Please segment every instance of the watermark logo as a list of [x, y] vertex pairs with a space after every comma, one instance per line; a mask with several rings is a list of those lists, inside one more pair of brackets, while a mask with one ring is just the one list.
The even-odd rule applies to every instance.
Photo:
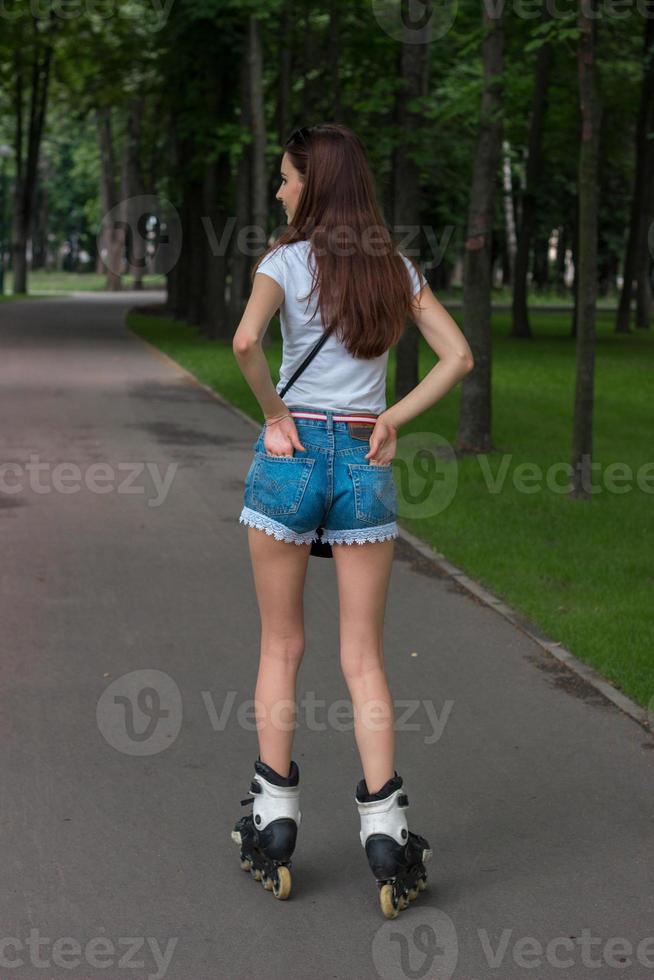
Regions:
[[[233, 718], [242, 730], [253, 732], [271, 727], [279, 731], [290, 732], [302, 727], [313, 732], [352, 732], [359, 726], [375, 733], [393, 727], [396, 732], [414, 731], [423, 733], [423, 743], [432, 745], [441, 739], [454, 707], [453, 699], [444, 700], [439, 712], [431, 699], [394, 699], [391, 704], [380, 699], [367, 699], [355, 705], [348, 699], [325, 700], [309, 689], [298, 699], [278, 699], [268, 703], [255, 699], [242, 700], [237, 704], [238, 692], [232, 689], [224, 692], [220, 701], [208, 689], [199, 692], [212, 732], [224, 732]], [[108, 744], [118, 751], [131, 755], [148, 756], [166, 750], [180, 734], [183, 716], [182, 699], [178, 685], [167, 673], [154, 669], [140, 669], [116, 678], [99, 697], [96, 711], [98, 727]]]
[[165, 672], [154, 669], [142, 669], [123, 675], [108, 686], [99, 699], [96, 710], [98, 728], [108, 744], [118, 751], [132, 756], [149, 756], [165, 750], [173, 744], [181, 729], [183, 714], [181, 693], [175, 681]]
[[115, 17], [127, 18], [136, 23], [136, 30], [143, 30], [153, 34], [163, 29], [168, 21], [174, 0], [133, 0], [129, 4], [118, 0], [51, 0], [47, 4], [40, 0], [25, 0], [12, 9], [7, 9], [7, 3], [0, 4], [0, 19], [11, 21], [28, 16], [33, 19], [72, 21], [86, 18], [91, 21], [107, 21]]
[[147, 502], [148, 507], [159, 507], [166, 499], [178, 467], [176, 462], [166, 464], [162, 474], [158, 463], [152, 462], [120, 462], [114, 466], [107, 462], [93, 462], [83, 468], [73, 461], [61, 461], [56, 463], [41, 461], [38, 454], [29, 452], [29, 462], [21, 463], [14, 461], [0, 463], [0, 497], [17, 495], [28, 489], [35, 494], [44, 495], [54, 493], [70, 495], [84, 491], [100, 495], [113, 493], [145, 496], [148, 488], [135, 482], [145, 473], [150, 480], [154, 490]]
[[408, 44], [425, 44], [443, 37], [448, 33], [454, 23], [458, 10], [458, 0], [392, 0], [372, 0], [372, 13], [381, 28], [392, 39]]
[[139, 195], [122, 200], [103, 216], [97, 239], [98, 252], [107, 268], [117, 276], [128, 274], [132, 275], [152, 269], [159, 274], [166, 274], [174, 268], [180, 258], [182, 243], [182, 224], [176, 208], [164, 197], [157, 195]]
[[372, 942], [372, 959], [379, 977], [385, 980], [450, 980], [456, 968], [459, 954], [457, 935], [453, 920], [442, 910], [432, 906], [415, 907], [411, 905], [402, 918], [388, 921], [377, 930]]
[[396, 455], [393, 461], [393, 470], [398, 489], [397, 498], [397, 515], [414, 519], [429, 517], [442, 513], [453, 500], [458, 484], [458, 464], [453, 448], [445, 438], [434, 432], [412, 432], [398, 437]]
[[[146, 980], [163, 980], [170, 966], [178, 937], [169, 938], [163, 947], [155, 937], [131, 936], [112, 939], [105, 935], [94, 936], [84, 942], [73, 936], [62, 936], [53, 940], [48, 936], [42, 937], [38, 928], [31, 928], [28, 936], [24, 938], [17, 936], [0, 936], [0, 967], [4, 970], [16, 970], [29, 963], [31, 967], [45, 971], [77, 969], [82, 966], [85, 971], [129, 969], [139, 971], [138, 976], [145, 976]], [[149, 966], [145, 959], [151, 960]]]

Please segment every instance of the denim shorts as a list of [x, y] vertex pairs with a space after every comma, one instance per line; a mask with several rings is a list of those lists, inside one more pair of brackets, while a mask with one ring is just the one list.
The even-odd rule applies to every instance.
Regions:
[[[292, 458], [266, 454], [264, 443], [265, 423], [253, 447], [254, 456], [245, 479], [244, 500], [239, 522], [262, 530], [275, 538], [300, 545], [318, 540], [317, 529], [323, 527], [321, 540], [330, 544], [361, 544], [399, 537], [396, 488], [391, 464], [375, 464], [363, 458], [370, 449], [369, 440], [377, 414], [369, 412], [341, 413], [298, 404], [289, 404], [304, 452], [294, 448]], [[349, 421], [338, 421], [339, 416], [345, 416]]]

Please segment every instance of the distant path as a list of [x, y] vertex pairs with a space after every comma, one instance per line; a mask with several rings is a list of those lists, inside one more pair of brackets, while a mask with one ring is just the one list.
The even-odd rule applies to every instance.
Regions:
[[[251, 707], [258, 660], [259, 624], [245, 530], [237, 521], [256, 430], [125, 328], [124, 311], [136, 301], [154, 302], [148, 293], [20, 301], [0, 305], [0, 405], [2, 461], [17, 464], [7, 482], [23, 479], [21, 492], [0, 494], [0, 762], [1, 934], [25, 944], [32, 928], [48, 941], [37, 950], [49, 967], [31, 966], [27, 947], [6, 947], [5, 956], [25, 964], [11, 976], [48, 980], [158, 976], [152, 948], [174, 944], [166, 976], [178, 980], [347, 980], [382, 976], [514, 980], [643, 980], [653, 972], [636, 957], [638, 943], [654, 932], [654, 743], [636, 723], [552, 661], [526, 635], [437, 573], [404, 542], [397, 542], [386, 621], [385, 660], [398, 713], [397, 769], [405, 778], [411, 826], [431, 840], [430, 888], [392, 923], [380, 918], [375, 885], [360, 845], [354, 790], [361, 775], [339, 665], [337, 599], [332, 561], [310, 561], [305, 600], [307, 650], [300, 676], [295, 752], [301, 770], [303, 820], [293, 866], [294, 890], [289, 902], [278, 902], [242, 870], [229, 831], [244, 811], [257, 746]], [[54, 465], [75, 464], [86, 481], [94, 463], [108, 463], [103, 492], [57, 490]], [[73, 970], [56, 964], [52, 945], [66, 936], [85, 946], [102, 938], [101, 969], [87, 954]], [[611, 965], [606, 945], [621, 937], [632, 945], [626, 970]], [[39, 494], [27, 481], [30, 453], [45, 467]], [[131, 937], [144, 937], [130, 957], [145, 964], [136, 970], [118, 966]], [[556, 943], [533, 970], [535, 943]], [[158, 493], [154, 480], [172, 467], [172, 484]], [[577, 941], [585, 929], [596, 941], [585, 954]], [[130, 473], [127, 467], [149, 463], [153, 469]]]

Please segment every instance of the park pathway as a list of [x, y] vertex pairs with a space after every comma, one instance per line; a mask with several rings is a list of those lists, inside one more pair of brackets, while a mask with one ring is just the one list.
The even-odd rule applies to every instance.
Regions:
[[295, 757], [301, 770], [303, 819], [294, 860], [292, 897], [281, 903], [241, 870], [230, 831], [248, 791], [257, 746], [251, 707], [257, 668], [259, 626], [245, 530], [237, 521], [256, 428], [125, 328], [124, 313], [136, 302], [153, 302], [152, 294], [117, 294], [16, 301], [0, 305], [0, 439], [3, 481], [0, 502], [1, 589], [0, 594], [0, 840], [2, 856], [0, 978], [170, 978], [174, 980], [345, 980], [367, 978], [642, 980], [654, 974], [654, 879], [654, 741], [637, 723], [555, 662], [525, 634], [441, 575], [405, 541], [397, 540], [386, 621], [385, 661], [397, 709], [397, 770], [405, 777], [411, 826], [431, 840], [430, 888], [393, 922], [380, 917], [375, 885], [359, 841], [354, 789], [361, 776], [338, 658], [338, 611], [333, 562], [310, 560], [305, 599], [307, 651], [300, 675]]

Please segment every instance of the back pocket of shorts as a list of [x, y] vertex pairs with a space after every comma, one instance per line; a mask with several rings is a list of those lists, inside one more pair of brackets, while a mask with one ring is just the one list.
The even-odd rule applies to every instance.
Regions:
[[251, 508], [269, 516], [287, 516], [296, 513], [300, 506], [316, 459], [301, 456], [287, 457], [276, 457], [260, 452], [256, 452], [250, 490]]
[[382, 465], [374, 464], [348, 464], [348, 468], [352, 478], [354, 486], [355, 507], [357, 519], [373, 524], [381, 524], [395, 520], [397, 508], [397, 493], [391, 464]]

